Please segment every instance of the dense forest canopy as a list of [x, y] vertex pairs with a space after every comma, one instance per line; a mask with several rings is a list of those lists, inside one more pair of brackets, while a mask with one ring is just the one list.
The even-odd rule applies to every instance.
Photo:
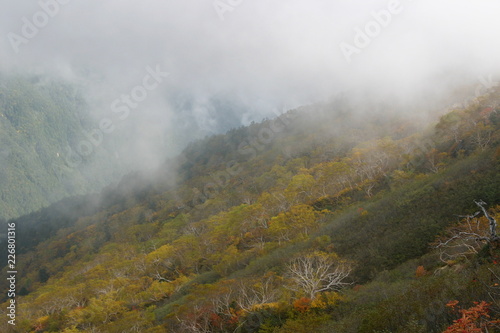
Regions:
[[[500, 211], [500, 121], [499, 90], [494, 90], [465, 107], [452, 110], [432, 124], [395, 112], [353, 112], [346, 101], [318, 104], [292, 110], [280, 116], [191, 143], [176, 159], [170, 159], [153, 174], [132, 174], [101, 194], [100, 205], [90, 205], [90, 198], [75, 198], [13, 221], [20, 230], [27, 229], [18, 260], [18, 304], [21, 315], [14, 331], [21, 332], [306, 332], [454, 332], [463, 327], [493, 328], [500, 317], [497, 287], [500, 279], [499, 254], [496, 245], [488, 235], [490, 218], [498, 220]], [[73, 207], [78, 214], [65, 214], [63, 207]], [[483, 236], [474, 238], [461, 237], [473, 233]], [[477, 214], [479, 201], [484, 209]]]

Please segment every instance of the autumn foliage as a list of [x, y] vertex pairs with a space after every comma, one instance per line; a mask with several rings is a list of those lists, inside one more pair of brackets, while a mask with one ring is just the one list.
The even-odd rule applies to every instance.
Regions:
[[311, 303], [311, 299], [310, 299], [306, 297], [302, 297], [304, 298], [297, 299], [293, 304], [294, 309], [300, 312], [305, 312], [310, 309]]
[[425, 266], [418, 266], [416, 270], [416, 274], [415, 272], [416, 277], [421, 277], [426, 275], [427, 273], [427, 272], [424, 267]]
[[[452, 225], [454, 214], [473, 213], [473, 196], [487, 201], [492, 214], [498, 218], [500, 191], [500, 165], [491, 157], [500, 139], [500, 111], [490, 111], [485, 119], [472, 108], [443, 117], [433, 133], [414, 133], [410, 121], [368, 115], [351, 119], [344, 113], [305, 114], [268, 144], [252, 145], [269, 123], [256, 124], [192, 144], [183, 153], [184, 162], [178, 161], [178, 182], [165, 184], [159, 179], [153, 185], [94, 215], [80, 217], [76, 223], [19, 254], [19, 313], [24, 316], [16, 328], [20, 332], [174, 332], [185, 333], [260, 332], [265, 333], [316, 332], [397, 333], [442, 331], [448, 326], [447, 332], [481, 332], [496, 325], [500, 287], [489, 282], [499, 280], [500, 268], [492, 245], [486, 252], [482, 236], [489, 231], [485, 218], [464, 219]], [[460, 296], [460, 301], [487, 300], [491, 293], [496, 303], [479, 302], [469, 309], [460, 309], [455, 301], [448, 304], [459, 318], [450, 326], [450, 315], [443, 304]], [[428, 246], [437, 236], [442, 248], [434, 249]], [[5, 321], [0, 321], [0, 333], [9, 329]], [[5, 317], [5, 302], [0, 308], [0, 315]]]
[[484, 301], [480, 302], [474, 302], [475, 305], [467, 309], [461, 309], [458, 305], [459, 301], [451, 301], [446, 305], [453, 310], [459, 312], [461, 316], [459, 319], [454, 320], [454, 324], [447, 328], [444, 333], [476, 333], [488, 332], [488, 328], [493, 328], [496, 324], [500, 323], [500, 320], [491, 320], [489, 313], [489, 308], [491, 304]]

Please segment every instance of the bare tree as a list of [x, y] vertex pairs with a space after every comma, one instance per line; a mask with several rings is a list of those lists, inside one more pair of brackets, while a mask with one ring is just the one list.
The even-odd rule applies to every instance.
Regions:
[[497, 241], [500, 239], [499, 238], [496, 233], [496, 228], [497, 224], [496, 219], [489, 215], [489, 214], [485, 207], [486, 203], [485, 202], [481, 200], [482, 201], [475, 201], [476, 205], [481, 208], [482, 211], [486, 218], [488, 219], [489, 223], [490, 230], [489, 241]]
[[254, 310], [255, 307], [264, 305], [267, 303], [275, 302], [278, 298], [279, 294], [279, 287], [280, 281], [272, 274], [268, 274], [260, 279], [256, 279], [245, 281], [239, 281], [238, 286], [238, 290], [235, 301], [239, 308], [246, 312], [250, 312]]
[[351, 272], [351, 266], [347, 263], [342, 261], [335, 255], [322, 252], [313, 252], [313, 253], [301, 256], [294, 259], [287, 265], [288, 275], [292, 283], [288, 288], [295, 291], [301, 291], [306, 293], [310, 299], [314, 299], [317, 293], [330, 290], [339, 290], [350, 283], [344, 282]]
[[210, 323], [210, 319], [209, 314], [204, 307], [197, 304], [195, 304], [188, 318], [180, 318], [176, 316], [179, 325], [178, 329], [180, 332], [193, 333], [209, 333], [213, 332]]
[[[500, 240], [496, 232], [497, 223], [494, 217], [489, 214], [486, 208], [486, 203], [482, 200], [473, 202], [482, 210], [476, 212], [471, 215], [457, 216], [463, 220], [459, 225], [449, 230], [450, 232], [445, 238], [437, 242], [435, 247], [441, 249], [440, 259], [444, 262], [473, 254], [477, 254], [484, 244], [497, 244]], [[478, 217], [482, 212], [485, 218]]]

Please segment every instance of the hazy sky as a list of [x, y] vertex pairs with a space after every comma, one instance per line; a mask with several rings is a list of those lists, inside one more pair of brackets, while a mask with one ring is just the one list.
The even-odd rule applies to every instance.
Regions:
[[0, 69], [42, 73], [53, 73], [78, 82], [88, 88], [88, 95], [98, 117], [109, 112], [109, 104], [141, 83], [148, 72], [145, 68], [159, 69], [170, 74], [139, 103], [141, 117], [137, 124], [149, 128], [149, 134], [193, 123], [205, 133], [215, 129], [220, 120], [210, 100], [214, 98], [235, 102], [235, 117], [244, 123], [274, 114], [272, 110], [288, 108], [328, 98], [343, 90], [369, 87], [398, 95], [424, 89], [435, 91], [469, 78], [472, 84], [479, 82], [479, 77], [495, 79], [500, 65], [500, 1], [426, 0], [377, 1], [319, 0], [142, 0], [47, 0], [33, 1], [3, 0], [0, 6]]

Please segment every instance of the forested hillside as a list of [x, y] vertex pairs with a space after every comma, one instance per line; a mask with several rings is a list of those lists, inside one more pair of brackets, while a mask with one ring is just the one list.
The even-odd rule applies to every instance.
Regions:
[[[192, 143], [177, 159], [170, 160], [154, 175], [132, 174], [116, 187], [102, 193], [99, 211], [84, 210], [81, 217], [63, 218], [49, 210], [13, 221], [19, 230], [36, 228], [35, 220], [41, 217], [58, 233], [25, 235], [32, 239], [21, 244], [24, 253], [17, 257], [18, 319], [14, 329], [4, 321], [0, 323], [1, 332], [275, 332], [458, 332], [473, 328], [495, 330], [500, 316], [500, 277], [498, 241], [490, 232], [491, 219], [500, 219], [500, 91], [494, 91], [463, 109], [452, 110], [430, 125], [399, 110], [375, 106], [370, 110], [360, 110], [345, 100], [299, 108], [278, 117]], [[6, 316], [7, 302], [0, 307], [1, 316]]]
[[[77, 144], [94, 125], [89, 115], [89, 110], [78, 88], [67, 83], [41, 76], [26, 76], [0, 75], [0, 218], [6, 219], [20, 216], [48, 205], [68, 196], [88, 193], [100, 189], [114, 180], [118, 180], [118, 176], [123, 173], [113, 161], [109, 146], [110, 142], [105, 142], [89, 158], [78, 160], [74, 158]], [[109, 171], [113, 164], [114, 172]]]

